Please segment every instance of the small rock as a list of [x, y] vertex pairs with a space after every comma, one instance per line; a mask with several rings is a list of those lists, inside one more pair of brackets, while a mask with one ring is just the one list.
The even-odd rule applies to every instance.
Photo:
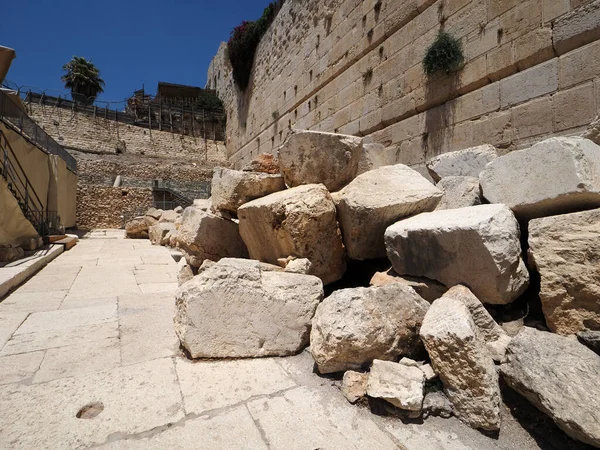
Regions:
[[444, 418], [450, 418], [453, 414], [453, 408], [451, 403], [448, 399], [443, 393], [444, 392], [437, 391], [433, 392], [430, 392], [425, 395], [423, 403], [423, 417], [425, 418], [429, 416], [436, 416]]
[[294, 259], [288, 262], [284, 270], [285, 272], [303, 274], [311, 274], [312, 265], [309, 259], [303, 258], [297, 258], [299, 259]]
[[420, 412], [423, 404], [424, 375], [422, 371], [415, 367], [411, 367], [389, 361], [374, 360], [369, 374], [367, 386], [367, 395], [374, 398], [381, 398], [401, 409], [416, 412]]
[[341, 388], [341, 392], [350, 403], [355, 403], [362, 398], [366, 396], [368, 376], [369, 374], [352, 371], [346, 371], [343, 376]]
[[600, 331], [585, 331], [577, 333], [577, 337], [581, 343], [582, 343], [599, 355], [600, 355]]
[[420, 370], [424, 373], [426, 381], [430, 381], [433, 380], [438, 377], [438, 376], [433, 369], [434, 368], [430, 365], [432, 364], [425, 364], [421, 366], [419, 366]]
[[394, 283], [399, 283], [411, 287], [424, 299], [430, 303], [439, 298], [447, 291], [447, 287], [437, 281], [428, 279], [423, 277], [400, 276], [392, 268], [385, 272], [376, 272], [370, 281], [370, 286], [383, 286]]
[[412, 359], [407, 357], [403, 357], [398, 363], [409, 367], [419, 367], [423, 364]]
[[178, 268], [177, 275], [178, 285], [180, 286], [192, 279], [194, 276], [191, 266], [187, 263], [185, 259], [181, 259], [178, 263]]
[[453, 176], [443, 178], [437, 183], [436, 187], [442, 191], [443, 195], [435, 210], [455, 209], [459, 208], [479, 205], [482, 203], [479, 179], [474, 177], [461, 177]]
[[437, 182], [446, 177], [456, 176], [467, 177], [477, 177], [487, 164], [498, 157], [495, 147], [487, 145], [480, 146], [452, 152], [445, 153], [429, 160], [426, 164], [431, 177]]
[[168, 244], [170, 239], [169, 233], [175, 230], [175, 227], [173, 223], [165, 222], [161, 223], [159, 222], [149, 227], [149, 238], [153, 245], [159, 245], [164, 246]]

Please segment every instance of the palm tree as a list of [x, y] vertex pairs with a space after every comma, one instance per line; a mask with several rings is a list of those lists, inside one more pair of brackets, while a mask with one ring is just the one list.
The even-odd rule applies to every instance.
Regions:
[[60, 78], [64, 82], [66, 88], [71, 90], [72, 99], [87, 105], [92, 105], [98, 94], [104, 92], [103, 86], [105, 83], [100, 77], [100, 72], [92, 62], [87, 60], [83, 57], [74, 56], [71, 60], [61, 68], [67, 73]]

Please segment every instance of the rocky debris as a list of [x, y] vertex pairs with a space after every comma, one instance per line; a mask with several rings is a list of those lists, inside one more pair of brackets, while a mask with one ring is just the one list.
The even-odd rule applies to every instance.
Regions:
[[318, 306], [312, 325], [310, 350], [320, 373], [324, 374], [349, 370], [359, 370], [375, 359], [394, 360], [403, 355], [411, 355], [419, 349], [418, 331], [429, 304], [415, 293], [413, 289], [401, 284], [392, 284], [384, 287], [352, 288], [335, 291]]
[[279, 159], [280, 169], [286, 184], [291, 187], [308, 184], [323, 184], [329, 191], [334, 192], [340, 189], [351, 181], [357, 174], [359, 162], [363, 148], [362, 138], [338, 134], [313, 131], [291, 130], [279, 151]]
[[309, 259], [303, 258], [298, 258], [292, 260], [287, 263], [284, 270], [285, 272], [303, 274], [312, 274], [312, 265]]
[[130, 239], [148, 239], [149, 235], [149, 222], [145, 216], [139, 216], [126, 223], [125, 227], [126, 237]]
[[444, 394], [440, 391], [434, 391], [426, 394], [423, 403], [423, 417], [425, 418], [431, 416], [438, 416], [444, 418], [450, 418], [454, 413], [452, 404]]
[[240, 235], [249, 249], [250, 258], [277, 265], [278, 259], [290, 256], [298, 258], [307, 258], [312, 262], [312, 273], [322, 279], [325, 285], [341, 279], [346, 269], [345, 254], [337, 221], [335, 206], [330, 194], [323, 185], [305, 185], [272, 194], [245, 204], [238, 209]]
[[508, 348], [508, 363], [501, 365], [501, 373], [507, 384], [526, 398], [539, 409], [551, 417], [557, 425], [571, 437], [596, 447], [600, 447], [600, 387], [598, 380], [600, 372], [600, 358], [591, 350], [574, 339], [526, 327], [514, 338]]
[[482, 203], [479, 179], [474, 177], [469, 177], [452, 176], [442, 178], [436, 185], [443, 193], [441, 200], [437, 205], [436, 210], [454, 209], [479, 205]]
[[401, 409], [417, 413], [419, 416], [423, 405], [425, 378], [423, 372], [416, 367], [412, 367], [389, 361], [376, 360], [373, 361], [368, 379], [367, 388], [367, 395], [373, 398], [381, 398]]
[[173, 210], [167, 210], [162, 213], [160, 219], [157, 221], [160, 223], [173, 223], [173, 225], [180, 216], [181, 215]]
[[370, 286], [383, 286], [394, 283], [399, 283], [411, 287], [424, 299], [430, 303], [439, 298], [447, 291], [447, 287], [437, 281], [422, 277], [400, 276], [392, 268], [385, 272], [376, 272], [370, 281]]
[[367, 388], [368, 374], [349, 370], [344, 373], [341, 387], [341, 391], [345, 398], [351, 403], [355, 403], [366, 396]]
[[437, 280], [447, 286], [462, 284], [469, 286], [473, 292], [482, 302], [492, 304], [506, 304], [512, 302], [524, 292], [528, 285], [529, 275], [521, 256], [520, 233], [518, 224], [512, 212], [504, 205], [494, 204], [425, 213], [399, 222], [389, 227], [385, 234], [387, 253], [395, 271], [401, 275], [419, 276]]
[[4, 262], [6, 263], [11, 262], [24, 257], [26, 252], [21, 247], [13, 246], [0, 246], [0, 262]]
[[385, 145], [374, 143], [364, 144], [363, 149], [359, 163], [357, 175], [359, 175], [372, 170], [389, 165], [393, 165], [397, 163], [396, 150], [394, 147], [390, 148], [383, 146]]
[[184, 208], [181, 206], [176, 206], [178, 207], [174, 208], [174, 212], [180, 215], [181, 214], [183, 213]]
[[410, 367], [419, 367], [424, 363], [420, 362], [419, 362], [407, 357], [404, 357], [400, 359], [399, 364], [401, 364]]
[[157, 209], [153, 207], [152, 207], [147, 210], [147, 211], [145, 215], [146, 216], [151, 218], [157, 221], [160, 219], [164, 211], [161, 209]]
[[445, 393], [451, 402], [458, 417], [473, 428], [492, 431], [500, 429], [500, 392], [497, 373], [492, 358], [487, 349], [483, 340], [479, 338], [476, 326], [467, 307], [459, 300], [445, 296], [433, 302], [425, 316], [420, 331], [420, 335], [432, 361], [432, 365], [442, 381]]
[[600, 146], [600, 115], [598, 115], [593, 122], [589, 125], [587, 129], [584, 133], [582, 137], [590, 140], [596, 144]]
[[209, 211], [212, 207], [212, 198], [208, 198], [210, 199], [194, 199], [193, 203], [193, 207], [200, 210], [205, 211]]
[[183, 257], [178, 263], [177, 273], [177, 277], [178, 285], [180, 286], [189, 281], [195, 276], [190, 265], [186, 261]]
[[600, 330], [600, 232], [600, 209], [590, 211], [554, 216], [529, 221], [529, 248], [528, 252], [530, 264], [541, 274], [541, 285], [540, 298], [548, 329], [563, 335], [572, 334], [589, 329]]
[[511, 338], [494, 320], [490, 314], [476, 296], [465, 286], [457, 285], [448, 290], [445, 294], [444, 297], [461, 301], [469, 310], [481, 338], [485, 343], [490, 354], [495, 361], [499, 362], [503, 361], [506, 353], [506, 348], [510, 342]]
[[581, 209], [600, 207], [600, 147], [589, 140], [577, 137], [556, 137], [537, 143], [528, 149], [512, 152], [491, 162], [480, 175], [480, 179], [483, 195], [490, 203], [503, 203], [510, 207], [518, 218], [525, 220], [570, 212]]
[[400, 164], [378, 168], [360, 175], [338, 193], [335, 200], [341, 229], [348, 256], [356, 260], [363, 260], [385, 257], [384, 233], [387, 227], [401, 219], [423, 212], [434, 210], [442, 196], [442, 192], [416, 171], [405, 165]]
[[256, 172], [270, 174], [280, 174], [280, 169], [278, 160], [272, 154], [266, 153], [262, 153], [249, 163], [241, 169], [246, 172]]
[[218, 167], [213, 170], [212, 186], [211, 190], [212, 208], [216, 211], [226, 211], [235, 215], [239, 207], [243, 204], [258, 198], [286, 189], [283, 179], [280, 174], [274, 175], [262, 173], [247, 172]]
[[420, 370], [424, 373], [426, 382], [427, 381], [431, 381], [438, 377], [438, 376], [433, 369], [433, 367], [429, 364], [425, 364], [421, 366], [419, 366]]
[[176, 298], [175, 330], [183, 346], [193, 358], [236, 358], [291, 355], [300, 352], [308, 343], [311, 320], [317, 306], [323, 297], [323, 286], [320, 279], [312, 276], [287, 273], [279, 271], [264, 271], [258, 261], [226, 258], [207, 267], [177, 291]]
[[[25, 239], [24, 242], [21, 243], [20, 247], [25, 251], [34, 251], [40, 248], [44, 245], [43, 240], [43, 238], [39, 236], [35, 237], [33, 237]], [[67, 237], [74, 237], [77, 241], [78, 239], [79, 238], [75, 235], [67, 235]]]
[[168, 222], [159, 222], [149, 227], [149, 238], [153, 245], [159, 245], [164, 246], [170, 244], [170, 233], [175, 230], [175, 224]]
[[600, 331], [585, 331], [577, 333], [577, 337], [580, 342], [585, 345], [593, 351], [599, 355], [600, 355]]
[[479, 177], [480, 173], [488, 163], [494, 160], [498, 157], [496, 149], [491, 145], [482, 145], [457, 151], [445, 153], [433, 158], [426, 162], [427, 169], [435, 182], [439, 181], [445, 177], [452, 177], [456, 176], [465, 177]]
[[177, 247], [185, 254], [188, 264], [194, 267], [200, 267], [205, 259], [216, 261], [228, 257], [244, 258], [248, 256], [246, 247], [240, 236], [238, 224], [233, 221], [193, 206], [185, 209], [182, 216], [182, 220], [177, 237]]

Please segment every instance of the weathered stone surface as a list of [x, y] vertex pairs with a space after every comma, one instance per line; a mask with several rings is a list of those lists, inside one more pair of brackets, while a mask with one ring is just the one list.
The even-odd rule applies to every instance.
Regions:
[[525, 327], [512, 341], [508, 348], [508, 362], [500, 367], [504, 379], [510, 386], [521, 394], [542, 411], [550, 416], [560, 428], [571, 437], [600, 448], [600, 386], [597, 381], [600, 370], [600, 358], [592, 351], [574, 339]]
[[374, 398], [380, 398], [384, 399], [400, 409], [416, 412], [421, 412], [424, 395], [423, 391], [425, 379], [422, 371], [416, 367], [411, 367], [389, 361], [374, 360], [369, 375], [367, 389], [367, 395]]
[[193, 271], [192, 271], [191, 267], [183, 257], [178, 263], [177, 276], [178, 285], [180, 286], [190, 280], [194, 277]]
[[175, 330], [182, 344], [193, 358], [216, 358], [259, 357], [273, 355], [282, 356], [297, 353], [308, 344], [310, 326], [316, 307], [323, 297], [323, 284], [317, 277], [274, 271], [263, 271], [258, 261], [225, 258], [201, 272], [177, 291], [176, 298]]
[[430, 303], [439, 298], [449, 289], [446, 286], [434, 280], [422, 277], [400, 276], [392, 268], [385, 272], [376, 272], [370, 281], [370, 286], [383, 286], [394, 283], [399, 283], [411, 287], [424, 299]]
[[345, 372], [342, 380], [341, 391], [345, 398], [351, 403], [355, 403], [366, 395], [367, 389], [367, 383], [369, 374], [349, 370]]
[[529, 255], [530, 265], [536, 268], [541, 276], [541, 285], [540, 298], [547, 325], [551, 330], [560, 334], [573, 334], [587, 329], [596, 330], [600, 329], [600, 266], [598, 262], [600, 258], [600, 209], [590, 211], [554, 216], [529, 221]]
[[424, 373], [426, 381], [430, 381], [438, 377], [438, 376], [433, 369], [433, 367], [429, 364], [425, 364], [421, 366], [419, 366], [420, 370]]
[[467, 307], [461, 301], [444, 296], [432, 304], [423, 321], [420, 331], [421, 338], [428, 352], [435, 370], [439, 375], [444, 387], [444, 391], [452, 403], [458, 417], [474, 428], [488, 430], [498, 430], [500, 426], [500, 393], [497, 373], [492, 358], [486, 348], [484, 341], [479, 338], [476, 326]]
[[24, 257], [25, 253], [23, 249], [20, 247], [5, 246], [0, 248], [0, 262], [9, 262], [14, 261], [20, 258]]
[[240, 171], [218, 167], [213, 170], [212, 186], [211, 190], [212, 208], [217, 211], [225, 211], [236, 214], [238, 208], [243, 204], [258, 198], [286, 189], [283, 179], [279, 174], [275, 175]]
[[154, 245], [159, 245], [163, 246], [168, 244], [170, 240], [169, 233], [175, 230], [175, 224], [168, 222], [159, 222], [149, 227], [149, 232], [148, 232], [150, 240]]
[[346, 268], [345, 255], [336, 216], [335, 206], [331, 197], [323, 185], [306, 185], [275, 193], [245, 204], [238, 209], [240, 234], [248, 248], [251, 258], [277, 265], [278, 259], [290, 256], [311, 260], [313, 274], [322, 279], [325, 285], [338, 280], [343, 276]]
[[127, 223], [125, 226], [126, 237], [132, 239], [148, 239], [149, 226], [148, 222], [144, 216], [140, 216], [135, 218]]
[[249, 163], [241, 169], [244, 171], [249, 172], [255, 172], [271, 174], [280, 174], [280, 169], [278, 160], [272, 154], [266, 153], [262, 153]]
[[157, 209], [153, 207], [148, 209], [145, 215], [154, 219], [157, 221], [159, 220], [164, 211], [161, 209]]
[[590, 140], [596, 144], [600, 146], [600, 114], [588, 127], [584, 133], [582, 137]]
[[343, 289], [336, 291], [324, 300], [318, 307], [313, 320], [311, 334], [311, 353], [321, 373], [328, 373], [361, 368], [375, 359], [393, 360], [402, 355], [410, 355], [419, 348], [418, 331], [429, 304], [415, 293], [413, 289], [401, 284], [393, 284], [381, 287]]
[[287, 185], [293, 187], [306, 184], [323, 184], [331, 192], [337, 191], [347, 184], [356, 176], [363, 147], [362, 138], [338, 134], [312, 131], [292, 130], [283, 145], [279, 150], [279, 161], [281, 173]]
[[203, 211], [207, 211], [207, 210], [211, 209], [212, 203], [212, 198], [207, 198], [209, 199], [194, 199], [193, 205], [194, 207]]
[[556, 137], [538, 143], [528, 149], [512, 152], [495, 160], [487, 166], [480, 176], [483, 195], [490, 203], [503, 203], [510, 207], [519, 219], [529, 219], [570, 212], [580, 209], [600, 206], [600, 147], [589, 140], [577, 137]]
[[480, 336], [485, 343], [488, 350], [494, 361], [500, 362], [505, 358], [506, 348], [512, 339], [508, 335], [494, 320], [490, 314], [476, 296], [465, 286], [457, 285], [448, 290], [445, 294], [444, 297], [461, 301], [469, 310]]
[[577, 335], [578, 340], [599, 355], [600, 355], [600, 331], [585, 331], [583, 332], [579, 332]]
[[161, 215], [160, 220], [159, 218], [159, 223], [173, 223], [173, 225], [180, 216], [181, 215], [173, 210], [165, 210]]
[[423, 403], [423, 417], [425, 418], [429, 416], [438, 416], [444, 418], [450, 418], [453, 414], [453, 407], [451, 403], [448, 399], [443, 393], [444, 392], [437, 391], [433, 392], [426, 393]]
[[387, 148], [384, 145], [375, 143], [364, 144], [362, 153], [359, 161], [358, 174], [362, 174], [371, 170], [377, 169], [385, 166], [397, 164], [396, 149], [395, 147]]
[[442, 178], [436, 185], [443, 193], [441, 200], [437, 205], [436, 210], [456, 209], [459, 208], [479, 205], [482, 203], [479, 179], [474, 177], [451, 176]]
[[385, 257], [384, 233], [387, 227], [399, 220], [419, 213], [434, 210], [442, 196], [442, 192], [416, 171], [403, 164], [378, 168], [360, 175], [338, 193], [335, 200], [341, 229], [348, 256], [353, 259], [362, 260]]
[[292, 260], [287, 263], [284, 270], [285, 272], [303, 274], [312, 274], [312, 265], [309, 259], [303, 258], [298, 258]]
[[199, 267], [206, 258], [215, 261], [225, 257], [247, 257], [247, 250], [239, 232], [238, 224], [232, 221], [192, 206], [184, 210], [181, 225], [178, 231], [177, 240], [177, 246], [185, 254], [187, 262], [194, 267]]
[[467, 285], [482, 302], [493, 304], [506, 304], [516, 299], [527, 288], [529, 276], [521, 255], [520, 235], [519, 226], [512, 212], [504, 205], [495, 204], [426, 213], [398, 222], [387, 229], [385, 239], [388, 256], [396, 272], [402, 275], [422, 276], [439, 281], [447, 286], [459, 284]]
[[178, 207], [174, 208], [174, 212], [178, 214], [182, 214], [184, 210], [185, 209], [181, 206], [176, 206]]
[[477, 177], [487, 164], [498, 157], [496, 149], [491, 145], [483, 145], [475, 147], [457, 151], [442, 154], [427, 161], [426, 166], [432, 178], [437, 182], [446, 177], [456, 176], [467, 177]]

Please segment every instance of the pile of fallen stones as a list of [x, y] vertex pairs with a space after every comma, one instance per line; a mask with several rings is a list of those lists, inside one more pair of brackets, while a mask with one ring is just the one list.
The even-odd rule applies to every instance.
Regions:
[[[502, 155], [489, 145], [439, 155], [426, 163], [433, 183], [409, 166], [390, 164], [382, 146], [364, 145], [360, 138], [319, 132], [293, 131], [278, 152], [279, 173], [275, 173], [273, 158], [254, 161], [246, 170], [215, 169], [211, 199], [185, 209], [177, 226], [173, 244], [183, 252], [181, 286], [176, 296], [175, 329], [185, 350], [194, 358], [231, 358], [292, 355], [309, 346], [319, 372], [342, 376], [341, 390], [351, 403], [366, 397], [381, 399], [409, 417], [453, 414], [476, 429], [495, 431], [501, 427], [499, 378], [552, 418], [570, 437], [600, 447], [600, 358], [597, 354], [600, 340], [600, 218], [600, 176], [600, 145], [579, 137], [551, 138], [525, 149]], [[532, 306], [541, 303], [545, 325], [502, 328], [497, 312], [518, 303]], [[353, 283], [345, 275], [350, 263], [388, 258], [392, 268], [374, 275], [369, 286], [336, 289], [340, 282]]]

